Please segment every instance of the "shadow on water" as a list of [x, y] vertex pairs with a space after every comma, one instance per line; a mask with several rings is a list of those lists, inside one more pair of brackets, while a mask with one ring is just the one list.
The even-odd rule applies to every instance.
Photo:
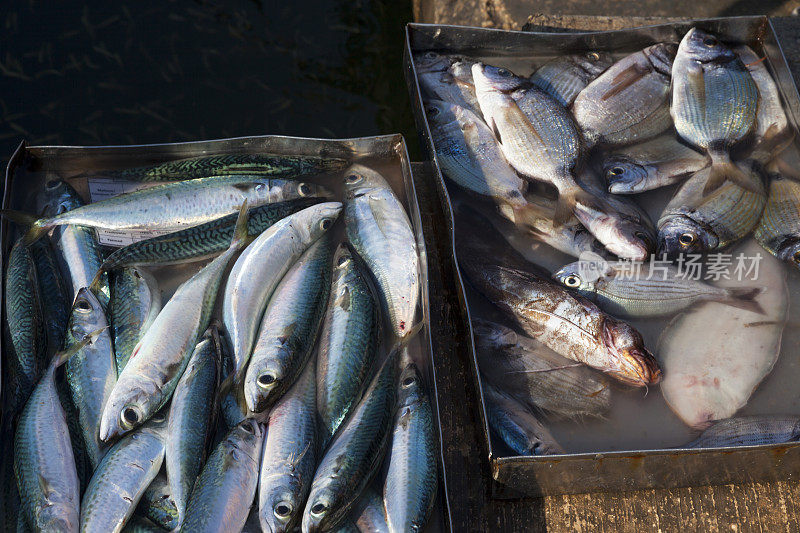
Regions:
[[265, 134], [280, 134], [319, 137], [346, 137], [401, 132], [416, 149], [416, 135], [403, 79], [402, 50], [404, 24], [411, 19], [411, 3], [385, 0], [307, 0], [300, 2], [267, 2], [262, 0], [101, 2], [92, 0], [81, 6], [26, 0], [13, 0], [5, 4], [0, 21], [0, 158], [7, 158], [21, 138], [35, 144], [130, 144], [179, 141]]

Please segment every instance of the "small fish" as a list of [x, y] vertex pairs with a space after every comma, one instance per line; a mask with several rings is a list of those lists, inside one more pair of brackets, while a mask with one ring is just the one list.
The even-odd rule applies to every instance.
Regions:
[[566, 289], [535, 273], [521, 257], [511, 250], [499, 250], [491, 245], [499, 241], [499, 237], [487, 227], [483, 224], [474, 224], [467, 229], [464, 224], [456, 227], [456, 248], [461, 270], [473, 286], [517, 323], [527, 334], [565, 357], [600, 370], [627, 384], [641, 386], [659, 383], [661, 374], [657, 361], [645, 347], [641, 334], [627, 323], [616, 320], [585, 299], [571, 295]]
[[659, 134], [670, 127], [671, 121], [669, 104], [671, 71], [677, 48], [674, 43], [658, 43], [620, 59], [579, 93], [572, 104], [572, 111], [578, 124], [583, 131], [587, 144], [622, 145], [643, 141]]
[[121, 373], [104, 408], [100, 429], [100, 440], [107, 441], [126, 433], [139, 426], [162, 407], [170, 398], [202, 333], [207, 329], [221, 279], [230, 259], [244, 246], [246, 237], [247, 205], [246, 201], [241, 207], [236, 229], [229, 249], [212, 261], [191, 278], [181, 285], [163, 308], [134, 349], [130, 360]]
[[552, 416], [574, 418], [587, 416], [603, 417], [610, 409], [611, 383], [604, 375], [582, 365], [577, 365], [535, 340], [520, 334], [504, 326], [481, 319], [472, 319], [472, 327], [479, 366], [486, 383], [490, 382], [512, 396], [535, 412], [544, 411]]
[[398, 339], [404, 338], [412, 331], [421, 287], [419, 258], [416, 238], [406, 211], [384, 178], [377, 172], [361, 165], [353, 165], [346, 171], [344, 180], [345, 198], [345, 228], [349, 242], [366, 264], [374, 277], [382, 305], [386, 311], [392, 331]]
[[58, 267], [55, 255], [49, 240], [42, 239], [30, 244], [30, 251], [36, 267], [36, 275], [38, 286], [38, 294], [44, 295], [41, 302], [42, 317], [45, 329], [47, 342], [46, 353], [48, 357], [63, 347], [64, 337], [69, 317], [69, 306], [66, 295], [66, 289]]
[[414, 59], [415, 66], [420, 84], [426, 99], [440, 100], [469, 110], [479, 116], [481, 112], [477, 99], [471, 69], [474, 62], [465, 58], [449, 55], [441, 55], [433, 51], [429, 51], [418, 55]]
[[237, 259], [227, 279], [223, 295], [222, 317], [234, 356], [236, 381], [240, 381], [244, 376], [265, 308], [274, 290], [289, 269], [306, 250], [333, 226], [342, 209], [342, 204], [338, 202], [326, 202], [309, 207], [293, 214], [272, 225], [252, 242]]
[[265, 310], [244, 379], [244, 395], [249, 411], [256, 413], [262, 413], [287, 391], [298, 377], [310, 358], [325, 311], [330, 288], [331, 240], [329, 234], [322, 237], [310, 246], [286, 274], [275, 289]]
[[241, 531], [245, 524], [257, 491], [260, 456], [266, 430], [257, 422], [248, 418], [232, 429], [213, 451], [196, 481], [187, 506], [186, 517], [181, 527], [180, 532], [191, 533]]
[[190, 158], [164, 162], [159, 164], [116, 170], [96, 172], [92, 176], [122, 180], [148, 182], [168, 181], [244, 174], [296, 179], [309, 175], [340, 170], [347, 165], [344, 160], [328, 157], [270, 154], [229, 154]]
[[658, 221], [658, 254], [673, 258], [681, 254], [701, 253], [718, 251], [745, 237], [753, 230], [760, 220], [766, 201], [766, 195], [760, 178], [752, 167], [741, 163], [740, 168], [753, 175], [752, 179], [759, 189], [755, 192], [740, 187], [734, 182], [727, 181], [709, 193], [704, 193], [710, 174], [710, 168], [703, 169], [692, 176], [684, 183], [664, 209]]
[[81, 533], [119, 533], [133, 514], [140, 499], [161, 468], [164, 459], [165, 443], [166, 415], [161, 412], [152, 417], [148, 423], [124, 437], [108, 450], [92, 476], [81, 503]]
[[795, 442], [800, 440], [800, 419], [796, 416], [742, 416], [722, 420], [715, 422], [694, 440], [681, 446], [681, 448], [712, 448], [736, 446], [748, 446]]
[[488, 125], [493, 130], [509, 163], [519, 172], [528, 178], [549, 183], [558, 188], [559, 198], [556, 213], [556, 222], [561, 223], [568, 219], [575, 202], [581, 198], [586, 204], [592, 199], [575, 181], [575, 171], [584, 158], [583, 141], [579, 130], [569, 112], [551, 97], [522, 78], [505, 69], [478, 63], [472, 66], [479, 104]]
[[310, 533], [332, 530], [346, 518], [362, 492], [381, 465], [391, 431], [396, 396], [397, 352], [393, 351], [389, 354], [376, 373], [359, 403], [337, 433], [326, 451], [317, 468], [303, 515], [302, 531]]
[[397, 533], [422, 530], [432, 511], [437, 491], [437, 463], [438, 447], [436, 443], [432, 410], [416, 365], [407, 357], [400, 361], [405, 366], [400, 374], [397, 386], [397, 405], [394, 422], [394, 427], [387, 453], [388, 467], [383, 490], [383, 500], [390, 532]]
[[615, 194], [634, 194], [667, 186], [680, 181], [689, 174], [697, 172], [710, 164], [709, 158], [677, 140], [671, 132], [645, 142], [620, 148], [602, 158], [602, 171], [608, 184], [608, 192]]
[[188, 500], [195, 481], [203, 466], [211, 437], [216, 424], [216, 392], [218, 388], [221, 363], [220, 340], [216, 332], [216, 326], [212, 325], [206, 332], [196, 346], [182, 375], [177, 384], [171, 401], [166, 432], [165, 463], [170, 496], [176, 507], [180, 523], [184, 516]]
[[648, 274], [647, 269], [637, 274], [627, 262], [605, 262], [596, 269], [588, 273], [586, 266], [579, 261], [567, 265], [554, 274], [553, 278], [582, 296], [596, 303], [605, 311], [615, 316], [626, 317], [647, 317], [670, 316], [703, 302], [714, 301], [759, 313], [764, 312], [754, 298], [761, 293], [760, 287], [747, 287], [725, 288], [715, 286], [700, 280], [690, 279], [676, 267], [672, 265], [653, 266]]
[[566, 453], [547, 429], [533, 414], [527, 407], [518, 402], [509, 395], [497, 389], [486, 381], [482, 381], [482, 387], [488, 421], [490, 427], [515, 454], [523, 456], [552, 455]]
[[796, 181], [793, 175], [786, 172], [770, 172], [769, 177], [769, 191], [763, 213], [754, 232], [754, 237], [759, 244], [774, 256], [795, 266], [800, 268], [800, 182]]
[[334, 255], [331, 291], [319, 338], [316, 362], [317, 397], [316, 406], [324, 433], [319, 439], [326, 444], [358, 402], [370, 375], [375, 361], [380, 330], [380, 319], [379, 306], [369, 286], [366, 273], [346, 244], [340, 244]]
[[548, 94], [565, 107], [570, 107], [578, 94], [591, 82], [599, 76], [613, 64], [613, 60], [610, 54], [603, 52], [591, 51], [583, 54], [575, 54], [557, 57], [545, 63], [532, 74], [529, 79], [533, 84]]
[[170, 531], [174, 530], [179, 527], [178, 515], [178, 511], [170, 495], [168, 483], [165, 473], [162, 471], [157, 475], [144, 492], [135, 511], [135, 515], [142, 516], [163, 529]]
[[429, 121], [439, 163], [446, 177], [472, 193], [494, 199], [515, 208], [524, 207], [527, 203], [524, 197], [527, 185], [508, 164], [493, 133], [478, 115], [456, 105], [434, 100], [425, 103], [425, 110]]
[[111, 289], [111, 295], [108, 311], [116, 361], [117, 373], [121, 374], [139, 340], [155, 319], [161, 309], [161, 294], [154, 276], [145, 271], [137, 268], [128, 267], [114, 272], [112, 276]]
[[758, 183], [747, 173], [743, 172], [730, 160], [730, 150], [755, 128], [759, 97], [758, 89], [750, 73], [735, 52], [712, 35], [693, 27], [683, 37], [673, 64], [671, 113], [678, 133], [682, 138], [707, 152], [711, 159], [710, 173], [704, 192], [708, 193], [728, 180], [751, 192], [758, 192]]
[[288, 392], [282, 397], [270, 412], [267, 424], [268, 429], [264, 444], [261, 460], [258, 496], [258, 516], [263, 531], [282, 533], [294, 531], [301, 518], [305, 501], [313, 479], [319, 445], [316, 428], [315, 387], [315, 362], [310, 360], [301, 376]]

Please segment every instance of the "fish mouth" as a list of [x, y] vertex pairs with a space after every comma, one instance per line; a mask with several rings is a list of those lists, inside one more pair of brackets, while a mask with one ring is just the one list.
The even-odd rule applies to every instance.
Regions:
[[660, 382], [662, 376], [662, 372], [657, 362], [652, 354], [647, 349], [630, 348], [621, 350], [619, 354], [620, 358], [620, 369], [609, 371], [616, 379], [630, 385], [637, 386], [643, 386], [654, 385]]

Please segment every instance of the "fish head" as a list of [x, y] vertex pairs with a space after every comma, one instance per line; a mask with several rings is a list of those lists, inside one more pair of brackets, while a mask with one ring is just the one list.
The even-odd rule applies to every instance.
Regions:
[[587, 74], [589, 78], [594, 79], [610, 67], [614, 62], [612, 57], [609, 53], [600, 51], [590, 51], [583, 54], [576, 54], [570, 57], [571, 61]]
[[511, 93], [519, 89], [530, 87], [530, 82], [516, 75], [511, 71], [505, 68], [488, 65], [479, 62], [472, 65], [472, 74], [477, 92], [494, 92]]
[[436, 126], [440, 127], [455, 122], [457, 119], [456, 113], [458, 106], [439, 100], [430, 100], [426, 102], [424, 107], [428, 120]]
[[645, 56], [654, 70], [666, 76], [671, 76], [672, 64], [680, 47], [674, 43], [658, 43], [646, 48], [642, 51]]
[[[132, 379], [118, 381], [113, 390], [103, 410], [99, 431], [100, 441], [108, 442], [129, 432], [139, 427], [149, 419], [158, 405], [161, 395], [157, 387], [148, 387], [147, 385], [154, 385], [140, 376], [133, 376]], [[127, 386], [135, 380], [134, 386]]]
[[354, 164], [345, 171], [345, 176], [343, 181], [345, 192], [347, 199], [352, 199], [375, 189], [389, 189], [390, 187], [384, 178], [377, 172], [363, 165], [358, 164]]
[[330, 477], [323, 479], [319, 486], [313, 486], [305, 507], [302, 523], [302, 532], [312, 533], [326, 531], [337, 522], [341, 514], [339, 500], [336, 496], [334, 487], [329, 483]]
[[260, 413], [264, 411], [274, 402], [277, 397], [285, 388], [286, 370], [281, 362], [289, 359], [288, 347], [278, 346], [276, 350], [282, 352], [273, 357], [263, 358], [257, 361], [251, 360], [247, 370], [244, 385], [244, 395], [248, 409], [254, 413]]
[[640, 333], [627, 323], [619, 321], [610, 317], [606, 317], [602, 326], [602, 341], [610, 358], [605, 372], [610, 374], [620, 381], [636, 386], [645, 386], [658, 383], [661, 378], [661, 371], [655, 358], [645, 347]]
[[800, 239], [796, 238], [789, 238], [780, 244], [777, 250], [777, 256], [782, 260], [794, 265], [800, 269]]
[[453, 63], [457, 59], [452, 56], [441, 54], [434, 51], [427, 51], [414, 56], [414, 63], [417, 71], [421, 74], [436, 72], [445, 72]]
[[260, 454], [265, 433], [264, 429], [257, 420], [250, 418], [246, 418], [228, 432], [226, 440], [230, 443], [231, 447], [237, 449], [242, 453], [246, 455], [257, 465], [260, 463]]
[[460, 59], [456, 61], [449, 67], [448, 72], [452, 77], [455, 82], [465, 85], [474, 85], [474, 82], [472, 72], [472, 67], [475, 63], [475, 61], [464, 59]]
[[79, 502], [60, 501], [56, 502], [48, 499], [47, 504], [35, 510], [35, 525], [37, 530], [44, 531], [78, 531], [80, 522], [79, 517]]
[[612, 156], [603, 161], [603, 173], [608, 184], [608, 192], [616, 194], [623, 194], [640, 191], [646, 180], [654, 171], [653, 167], [641, 164], [634, 161], [623, 156]]
[[397, 391], [397, 406], [402, 412], [402, 408], [419, 403], [422, 399], [423, 394], [422, 381], [418, 368], [414, 362], [409, 361], [403, 369], [399, 377]]
[[81, 198], [71, 185], [59, 179], [46, 182], [43, 189], [36, 197], [36, 205], [37, 213], [41, 216], [54, 216], [79, 207], [83, 204]]
[[687, 216], [681, 215], [669, 217], [660, 224], [658, 236], [658, 252], [659, 256], [663, 255], [670, 259], [676, 259], [681, 255], [702, 253], [715, 248], [719, 242], [715, 233]]
[[73, 303], [71, 313], [71, 333], [74, 338], [81, 339], [89, 334], [107, 326], [107, 322], [105, 310], [91, 289], [85, 287], [80, 289]]
[[[285, 185], [284, 192], [284, 199], [312, 198], [331, 198], [334, 196], [331, 190], [321, 185], [309, 182], [301, 181], [294, 181]], [[260, 205], [269, 200], [269, 185], [256, 191], [260, 193], [266, 190], [267, 192], [260, 204], [252, 204], [255, 205]]]
[[717, 62], [727, 62], [737, 58], [736, 53], [724, 44], [715, 36], [697, 28], [692, 28], [686, 34], [680, 43], [679, 52], [694, 60], [702, 63]]
[[615, 223], [613, 227], [613, 238], [604, 244], [607, 249], [619, 257], [636, 261], [643, 261], [647, 259], [655, 247], [656, 240], [656, 236], [653, 230], [640, 222], [620, 217]]
[[270, 479], [269, 488], [269, 493], [259, 509], [259, 516], [263, 531], [274, 533], [281, 533], [294, 530], [296, 523], [303, 511], [303, 483], [294, 475], [283, 474]]
[[309, 207], [297, 212], [291, 216], [292, 227], [302, 242], [309, 244], [314, 242], [329, 230], [335, 223], [342, 211], [343, 204], [339, 202], [323, 202]]
[[595, 288], [595, 283], [601, 274], [595, 271], [593, 261], [590, 269], [585, 261], [576, 261], [565, 266], [553, 274], [553, 278], [566, 287], [575, 291], [584, 296], [593, 296]]

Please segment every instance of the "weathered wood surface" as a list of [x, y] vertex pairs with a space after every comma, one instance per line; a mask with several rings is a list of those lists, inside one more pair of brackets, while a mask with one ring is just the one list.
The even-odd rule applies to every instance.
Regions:
[[[512, 501], [493, 500], [489, 496], [489, 471], [479, 427], [477, 399], [464, 383], [468, 381], [469, 363], [463, 341], [451, 345], [434, 338], [434, 351], [436, 359], [443, 436], [448, 446], [455, 446], [458, 459], [445, 465], [453, 531], [498, 531], [657, 532], [755, 531], [768, 533], [800, 531], [800, 482], [762, 483], [640, 491], [627, 493], [571, 495]], [[617, 29], [636, 26], [652, 19], [632, 16], [643, 13], [681, 18], [739, 14], [789, 14], [799, 2], [718, 1], [709, 3], [680, 0], [636, 3], [567, 1], [563, 2], [540, 1], [524, 16], [514, 15], [504, 0], [469, 1], [439, 0], [414, 0], [417, 21], [520, 29], [527, 24], [526, 29], [543, 31], [557, 29]], [[448, 260], [449, 233], [447, 228], [430, 223], [440, 206], [433, 186], [423, 167], [417, 165], [415, 180], [424, 220], [428, 222], [424, 229], [430, 266]], [[450, 273], [430, 269], [431, 321], [452, 326], [459, 303], [452, 294], [455, 281]], [[773, 17], [773, 23], [796, 81], [800, 79], [800, 17]], [[585, 8], [570, 11], [591, 14], [610, 4], [615, 18], [566, 15], [528, 15], [553, 4], [555, 13], [577, 5]], [[651, 6], [674, 6], [670, 9], [647, 9]], [[626, 11], [632, 4], [640, 7], [633, 13]]]

